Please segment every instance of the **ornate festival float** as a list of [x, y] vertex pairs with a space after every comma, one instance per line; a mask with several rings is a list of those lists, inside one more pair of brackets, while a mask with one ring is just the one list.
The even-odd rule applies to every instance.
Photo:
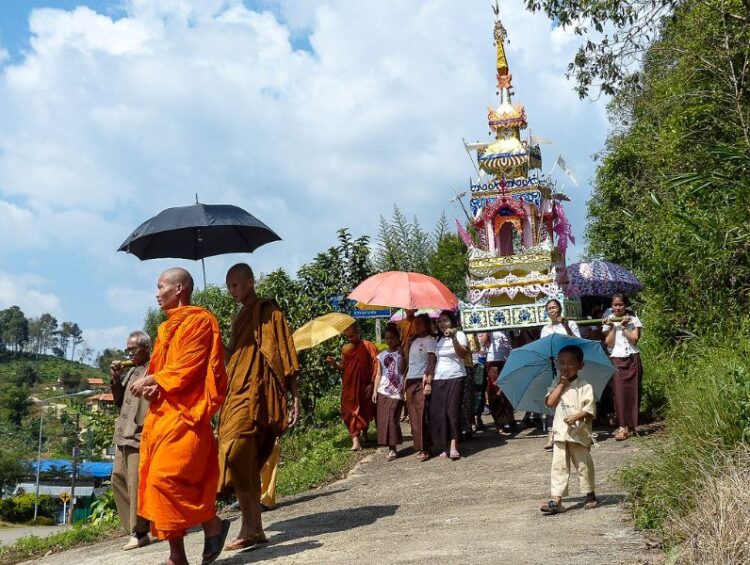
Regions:
[[[542, 158], [539, 143], [531, 134], [524, 140], [521, 133], [528, 127], [524, 105], [513, 103], [512, 75], [509, 70], [505, 49], [506, 32], [495, 8], [494, 39], [497, 51], [497, 90], [499, 105], [488, 108], [488, 122], [494, 142], [465, 144], [476, 165], [479, 180], [470, 182], [470, 211], [464, 207], [470, 226], [468, 231], [457, 221], [460, 235], [469, 248], [468, 255], [467, 296], [459, 305], [463, 329], [470, 332], [504, 329], [519, 329], [539, 327], [547, 323], [545, 304], [551, 298], [559, 299], [565, 316], [572, 319], [581, 318], [581, 301], [566, 294], [566, 249], [569, 241], [574, 241], [562, 203], [569, 199], [557, 189], [549, 174], [542, 174]], [[560, 156], [552, 169], [560, 164]]]

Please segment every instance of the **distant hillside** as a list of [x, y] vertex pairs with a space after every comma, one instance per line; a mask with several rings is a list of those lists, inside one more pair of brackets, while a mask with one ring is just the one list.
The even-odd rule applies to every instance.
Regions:
[[30, 353], [20, 353], [0, 352], [0, 383], [7, 382], [14, 379], [20, 371], [31, 369], [36, 373], [38, 379], [37, 385], [56, 383], [61, 377], [70, 376], [74, 377], [79, 376], [83, 378], [97, 377], [101, 378], [106, 376], [96, 368], [77, 362], [49, 355], [38, 355]]

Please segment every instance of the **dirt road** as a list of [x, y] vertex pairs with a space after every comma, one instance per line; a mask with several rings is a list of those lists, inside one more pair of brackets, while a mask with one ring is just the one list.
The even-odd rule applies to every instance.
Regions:
[[[388, 464], [380, 450], [367, 457], [345, 479], [318, 490], [285, 499], [276, 510], [263, 514], [269, 544], [240, 553], [224, 553], [216, 563], [223, 565], [237, 565], [251, 562], [300, 564], [487, 563], [519, 564], [632, 564], [660, 562], [657, 552], [647, 551], [644, 538], [633, 530], [621, 505], [622, 493], [610, 480], [612, 473], [636, 454], [635, 443], [604, 440], [594, 452], [599, 496], [604, 505], [596, 510], [584, 511], [579, 497], [569, 501], [570, 511], [557, 516], [544, 516], [537, 509], [548, 493], [550, 455], [541, 449], [544, 438], [527, 430], [505, 441], [493, 432], [483, 433], [462, 447], [464, 458], [456, 462], [436, 460], [418, 463], [409, 444], [405, 442], [404, 456]], [[34, 562], [50, 565], [161, 564], [169, 551], [164, 542], [126, 554], [119, 550], [120, 543], [109, 542], [50, 556]], [[202, 533], [192, 533], [186, 538], [190, 563], [200, 563]], [[234, 513], [230, 537], [240, 526]], [[577, 495], [576, 480], [571, 493]]]

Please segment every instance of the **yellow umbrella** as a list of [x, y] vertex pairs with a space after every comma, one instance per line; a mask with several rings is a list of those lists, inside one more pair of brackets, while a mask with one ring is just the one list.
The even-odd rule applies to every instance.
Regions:
[[341, 333], [355, 322], [354, 318], [348, 315], [340, 313], [329, 313], [316, 318], [306, 323], [294, 332], [293, 337], [295, 347], [298, 352], [315, 346]]

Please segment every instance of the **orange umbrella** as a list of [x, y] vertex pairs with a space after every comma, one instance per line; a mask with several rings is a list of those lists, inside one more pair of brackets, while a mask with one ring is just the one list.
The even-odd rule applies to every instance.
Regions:
[[453, 309], [457, 307], [458, 302], [454, 294], [442, 283], [433, 277], [417, 273], [392, 271], [378, 274], [366, 279], [349, 294], [348, 298], [365, 304], [408, 309], [430, 308]]

